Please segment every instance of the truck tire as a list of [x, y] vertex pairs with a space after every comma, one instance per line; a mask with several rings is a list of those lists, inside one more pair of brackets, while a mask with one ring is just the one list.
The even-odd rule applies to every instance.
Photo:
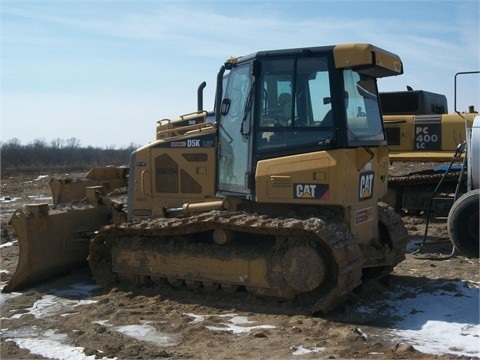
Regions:
[[458, 250], [469, 257], [479, 257], [479, 209], [480, 189], [476, 189], [465, 194], [456, 200], [449, 212], [447, 224], [451, 241]]

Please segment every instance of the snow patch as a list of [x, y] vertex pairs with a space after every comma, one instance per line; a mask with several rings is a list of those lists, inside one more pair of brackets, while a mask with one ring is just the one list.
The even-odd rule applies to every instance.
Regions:
[[159, 332], [156, 328], [150, 325], [146, 321], [141, 324], [137, 325], [129, 325], [114, 327], [113, 329], [125, 335], [129, 336], [138, 340], [149, 342], [154, 344], [158, 346], [173, 346], [178, 345], [179, 341], [171, 335], [167, 335]]
[[52, 200], [52, 196], [40, 195], [31, 195], [27, 197], [29, 198], [28, 199], [35, 201], [47, 202], [48, 201]]
[[[4, 248], [7, 247], [12, 246], [18, 242], [19, 241], [15, 240], [13, 241], [7, 242], [0, 245], [0, 248]], [[4, 271], [6, 270], [1, 270]]]
[[85, 283], [78, 283], [76, 284], [72, 284], [69, 288], [58, 290], [60, 289], [53, 289], [50, 294], [45, 295], [34, 303], [32, 307], [25, 309], [24, 313], [15, 314], [10, 317], [13, 319], [18, 319], [24, 315], [31, 314], [36, 318], [43, 318], [52, 316], [64, 312], [63, 316], [74, 308], [84, 305], [86, 305], [98, 302], [94, 300], [86, 300], [82, 299], [89, 296], [92, 290], [99, 286]]
[[37, 181], [48, 178], [50, 176], [46, 175], [39, 175], [38, 177], [33, 180], [36, 181]]
[[471, 357], [480, 357], [480, 341], [479, 288], [475, 283], [459, 281], [432, 282], [432, 290], [425, 292], [416, 288], [403, 288], [391, 293], [391, 300], [375, 303], [370, 307], [362, 306], [359, 310], [363, 313], [369, 313], [378, 312], [378, 309], [389, 309], [385, 310], [379, 310], [387, 316], [394, 316], [401, 318], [391, 328], [386, 330], [386, 335], [397, 343], [402, 342], [413, 346], [423, 353], [435, 355], [446, 355], [450, 354]]
[[291, 347], [292, 353], [292, 355], [303, 355], [311, 353], [315, 353], [324, 351], [327, 349], [324, 347], [316, 347], [305, 348], [301, 345], [299, 346], [295, 346]]
[[154, 327], [150, 325], [151, 321], [142, 321], [141, 324], [133, 325], [114, 326], [108, 323], [108, 320], [98, 320], [91, 322], [103, 326], [111, 328], [116, 331], [128, 336], [136, 339], [142, 341], [148, 342], [158, 346], [174, 346], [179, 344], [178, 336], [172, 335], [168, 335], [161, 333]]
[[82, 347], [78, 347], [71, 345], [71, 341], [66, 334], [58, 333], [54, 330], [50, 329], [42, 332], [38, 332], [33, 328], [20, 328], [19, 330], [6, 332], [1, 337], [7, 339], [4, 341], [11, 341], [21, 348], [26, 349], [33, 354], [40, 355], [50, 359], [71, 360], [82, 360], [95, 359], [96, 355], [86, 356]]
[[190, 321], [189, 324], [195, 324], [200, 323], [204, 321], [206, 316], [204, 315], [198, 315], [191, 313], [185, 313], [183, 314], [194, 318], [194, 320]]
[[469, 288], [467, 283], [457, 281], [455, 289], [447, 289], [441, 288], [431, 293], [420, 293], [414, 298], [408, 298], [395, 302], [397, 314], [404, 318], [396, 324], [392, 332], [395, 336], [403, 338], [420, 351], [431, 354], [439, 355], [446, 354], [453, 354], [461, 356], [480, 356], [480, 338], [479, 301], [479, 288]]
[[262, 329], [273, 329], [276, 327], [272, 325], [244, 326], [243, 325], [255, 323], [255, 321], [250, 321], [247, 317], [243, 316], [239, 316], [236, 314], [205, 315], [198, 315], [190, 313], [185, 313], [183, 314], [195, 318], [188, 324], [194, 324], [203, 322], [207, 317], [213, 317], [230, 318], [228, 323], [221, 323], [222, 327], [214, 326], [205, 326], [208, 330], [215, 331], [224, 331], [231, 332], [235, 334], [247, 333], [253, 330]]
[[8, 203], [15, 202], [20, 199], [18, 198], [13, 198], [9, 196], [4, 196], [0, 197], [0, 203]]

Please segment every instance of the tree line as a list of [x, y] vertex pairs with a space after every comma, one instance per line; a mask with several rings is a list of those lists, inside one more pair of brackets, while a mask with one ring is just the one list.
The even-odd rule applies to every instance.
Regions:
[[140, 146], [131, 144], [127, 147], [119, 148], [112, 146], [104, 148], [90, 146], [86, 147], [82, 147], [78, 138], [62, 139], [55, 139], [48, 143], [43, 139], [37, 139], [28, 144], [24, 145], [16, 138], [0, 143], [1, 165], [2, 172], [12, 170], [36, 170], [41, 169], [46, 170], [62, 168], [75, 169], [85, 169], [96, 166], [120, 166], [124, 165], [128, 166], [131, 153]]

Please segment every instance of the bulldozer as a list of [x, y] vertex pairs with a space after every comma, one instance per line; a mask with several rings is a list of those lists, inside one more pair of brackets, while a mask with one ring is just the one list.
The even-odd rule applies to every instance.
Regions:
[[378, 96], [377, 78], [403, 74], [401, 58], [372, 44], [342, 44], [327, 46], [263, 51], [227, 60], [217, 73], [214, 112], [203, 110], [203, 84], [198, 88], [198, 110], [171, 120], [159, 120], [156, 126], [155, 140], [132, 153], [128, 170], [120, 168], [92, 169], [82, 181], [51, 179], [59, 203], [53, 206], [45, 204], [28, 206], [15, 212], [11, 221], [19, 237], [20, 257], [16, 272], [3, 291], [19, 289], [50, 277], [87, 258], [94, 280], [105, 288], [119, 284], [158, 284], [231, 293], [241, 289], [255, 295], [298, 304], [309, 313], [327, 312], [345, 300], [367, 277], [387, 275], [405, 256], [408, 235], [400, 216], [379, 200], [387, 191], [389, 155]]

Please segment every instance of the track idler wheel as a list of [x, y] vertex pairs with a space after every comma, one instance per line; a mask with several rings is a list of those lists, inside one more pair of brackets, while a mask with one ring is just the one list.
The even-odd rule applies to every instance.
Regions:
[[285, 279], [289, 285], [297, 291], [302, 292], [312, 291], [318, 287], [325, 281], [327, 272], [327, 266], [324, 259], [316, 250], [309, 246], [296, 246], [287, 251], [283, 258], [282, 265], [282, 272]]

